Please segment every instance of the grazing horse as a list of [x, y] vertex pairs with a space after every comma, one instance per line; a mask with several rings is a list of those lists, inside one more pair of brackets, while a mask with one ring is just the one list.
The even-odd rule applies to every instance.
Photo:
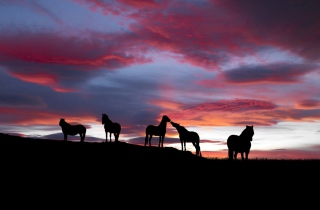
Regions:
[[200, 149], [200, 139], [199, 134], [193, 131], [188, 131], [184, 126], [180, 126], [180, 124], [176, 123], [175, 124], [172, 120], [171, 122], [172, 126], [176, 128], [179, 134], [180, 142], [181, 142], [182, 150], [186, 151], [186, 142], [191, 142], [194, 146], [196, 150], [196, 155], [202, 157]]
[[[248, 155], [250, 151], [252, 138], [254, 134], [253, 125], [251, 126], [246, 125], [246, 127], [239, 136], [237, 135], [230, 135], [227, 140], [228, 152], [229, 161], [230, 160], [237, 159], [237, 154], [240, 153], [241, 153], [242, 160], [248, 160]], [[245, 158], [244, 156], [243, 152], [244, 154], [245, 152]]]
[[106, 141], [104, 142], [107, 142], [108, 136], [108, 131], [110, 135], [110, 143], [111, 141], [111, 134], [113, 133], [115, 138], [115, 142], [118, 142], [119, 137], [121, 129], [121, 128], [120, 124], [116, 122], [112, 122], [106, 114], [102, 114], [102, 124], [104, 124], [104, 127], [106, 135]]
[[86, 128], [82, 125], [81, 124], [75, 125], [71, 125], [64, 120], [66, 119], [61, 118], [59, 124], [61, 126], [63, 134], [64, 134], [64, 140], [67, 141], [67, 135], [74, 135], [72, 136], [79, 134], [80, 136], [80, 142], [83, 142], [85, 138], [86, 130]]
[[158, 136], [159, 136], [159, 142], [158, 147], [163, 147], [163, 143], [166, 132], [167, 121], [168, 122], [172, 121], [165, 115], [163, 115], [162, 119], [159, 125], [157, 126], [151, 125], [147, 126], [146, 130], [145, 145], [143, 146], [146, 146], [148, 142], [150, 147], [151, 145], [151, 140], [153, 135]]

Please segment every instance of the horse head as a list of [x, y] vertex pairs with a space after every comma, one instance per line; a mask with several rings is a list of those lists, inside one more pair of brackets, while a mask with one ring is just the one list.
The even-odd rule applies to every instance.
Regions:
[[245, 138], [250, 140], [251, 142], [252, 140], [252, 138], [254, 134], [253, 125], [251, 126], [246, 125], [246, 129], [244, 130], [242, 134], [244, 135], [241, 135], [245, 137]]
[[65, 119], [64, 118], [60, 118], [59, 125], [60, 127], [65, 121]]
[[179, 123], [175, 123], [172, 121], [170, 121], [171, 125], [176, 128], [181, 125], [177, 124]]
[[108, 116], [106, 114], [102, 113], [102, 124], [105, 124], [106, 120], [107, 117], [108, 119]]
[[170, 122], [171, 121], [169, 117], [165, 115], [163, 115], [162, 120], [162, 121], [166, 122]]

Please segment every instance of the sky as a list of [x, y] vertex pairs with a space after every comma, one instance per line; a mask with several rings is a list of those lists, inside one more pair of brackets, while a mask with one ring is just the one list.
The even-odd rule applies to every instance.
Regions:
[[[202, 157], [227, 158], [227, 142], [229, 135], [240, 135], [247, 125], [254, 125], [254, 133], [249, 158], [288, 159], [320, 159], [320, 1], [312, 0], [196, 0], [54, 0], [0, 0], [0, 133], [46, 139], [64, 140], [59, 122], [61, 118], [72, 125], [81, 124], [87, 128], [85, 142], [105, 142], [105, 132], [101, 119], [103, 112], [113, 121], [119, 123], [122, 127], [119, 140], [144, 146], [145, 130], [148, 125], [158, 125], [165, 114], [173, 121], [199, 134]], [[178, 131], [168, 122], [163, 146], [181, 149]], [[158, 146], [159, 136], [152, 136], [152, 146]], [[195, 149], [191, 143], [187, 143], [187, 150], [194, 153]], [[72, 141], [81, 141], [78, 135], [67, 137]]]

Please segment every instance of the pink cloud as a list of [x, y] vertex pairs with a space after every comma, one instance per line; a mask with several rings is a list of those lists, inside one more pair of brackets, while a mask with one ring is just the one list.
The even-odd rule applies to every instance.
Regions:
[[84, 124], [93, 123], [97, 123], [97, 117], [92, 115], [88, 113], [84, 113], [80, 116], [75, 116], [69, 113], [65, 113], [52, 111], [41, 110], [34, 108], [35, 109], [29, 108], [26, 111], [26, 107], [21, 108], [15, 107], [0, 107], [1, 115], [0, 124], [4, 124], [25, 125], [55, 125], [59, 126], [59, 122], [60, 118], [64, 118], [67, 122]]
[[24, 33], [16, 33], [4, 30], [0, 40], [0, 65], [4, 66], [10, 75], [22, 80], [23, 81], [51, 87], [54, 90], [59, 92], [72, 91], [77, 87], [69, 87], [64, 85], [75, 85], [74, 80], [80, 83], [102, 70], [114, 70], [135, 64], [149, 63], [153, 59], [145, 57], [144, 47], [135, 43], [134, 39], [130, 39], [131, 35], [125, 34], [114, 35], [110, 34], [93, 33], [91, 38], [86, 38], [70, 36], [62, 36], [55, 33], [45, 33], [41, 32], [35, 33], [28, 31], [24, 31]]
[[319, 100], [311, 99], [304, 99], [306, 100], [301, 100], [296, 102], [295, 106], [298, 108], [303, 109], [319, 109], [320, 107], [320, 102]]
[[233, 100], [219, 100], [221, 101], [203, 103], [195, 106], [194, 107], [186, 108], [185, 111], [221, 111], [236, 112], [240, 112], [256, 110], [272, 110], [276, 108], [276, 105], [270, 102], [258, 100], [244, 99], [237, 99]]
[[219, 69], [221, 64], [229, 62], [232, 56], [243, 57], [250, 55], [254, 55], [258, 52], [264, 50], [266, 46], [280, 49], [284, 51], [288, 51], [310, 60], [319, 60], [320, 42], [318, 38], [319, 26], [318, 20], [320, 16], [319, 6], [319, 2], [315, 1], [301, 2], [297, 1], [285, 0], [280, 2], [273, 0], [259, 3], [253, 0], [247, 0], [243, 2], [225, 1], [218, 0], [195, 2], [188, 1], [184, 2], [176, 1], [170, 1], [170, 3], [157, 4], [153, 1], [118, 1], [112, 6], [105, 2], [91, 0], [87, 0], [88, 5], [102, 9], [116, 11], [117, 15], [121, 15], [136, 20], [130, 25], [130, 29], [135, 33], [140, 36], [142, 41], [154, 48], [160, 50], [169, 51], [176, 54], [176, 58], [183, 62], [187, 62], [194, 65], [203, 67], [209, 70], [215, 70]]

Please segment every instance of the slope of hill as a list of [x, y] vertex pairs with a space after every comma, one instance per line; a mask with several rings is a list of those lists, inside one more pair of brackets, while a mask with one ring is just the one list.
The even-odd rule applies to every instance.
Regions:
[[128, 173], [139, 176], [154, 176], [149, 174], [179, 174], [178, 176], [192, 177], [192, 174], [202, 174], [204, 177], [209, 175], [223, 179], [229, 176], [235, 176], [240, 177], [249, 174], [256, 177], [281, 178], [288, 176], [295, 177], [298, 173], [301, 176], [314, 175], [319, 173], [317, 172], [320, 162], [320, 160], [249, 160], [245, 162], [240, 160], [234, 161], [230, 161], [223, 159], [211, 159], [198, 157], [188, 151], [183, 151], [169, 147], [162, 148], [154, 147], [147, 147], [121, 142], [94, 143], [84, 142], [76, 142], [57, 140], [38, 139], [18, 137], [0, 133], [0, 155], [3, 162], [3, 166], [13, 167], [17, 170], [20, 168], [47, 169], [64, 172], [81, 173], [91, 172], [98, 174], [110, 173], [110, 175]]
[[[67, 197], [77, 195], [79, 199], [89, 196], [110, 195], [114, 198], [121, 196], [132, 197], [137, 199], [150, 198], [155, 194], [160, 195], [162, 191], [173, 196], [179, 195], [190, 195], [195, 192], [199, 196], [208, 191], [215, 195], [223, 195], [238, 194], [236, 190], [247, 191], [243, 196], [260, 196], [260, 199], [265, 200], [261, 193], [270, 192], [282, 199], [283, 194], [295, 194], [298, 187], [307, 198], [310, 186], [317, 189], [318, 183], [320, 160], [262, 160], [234, 161], [200, 158], [189, 152], [185, 152], [172, 148], [145, 147], [121, 142], [101, 143], [73, 142], [58, 140], [52, 140], [25, 138], [0, 133], [0, 149], [2, 189], [9, 191], [13, 189], [15, 195], [22, 192], [32, 199], [35, 195], [45, 198], [48, 193], [54, 196], [57, 192], [59, 196]], [[126, 204], [117, 202], [119, 206]], [[32, 189], [33, 194], [28, 191]], [[51, 198], [50, 202], [54, 202]]]

